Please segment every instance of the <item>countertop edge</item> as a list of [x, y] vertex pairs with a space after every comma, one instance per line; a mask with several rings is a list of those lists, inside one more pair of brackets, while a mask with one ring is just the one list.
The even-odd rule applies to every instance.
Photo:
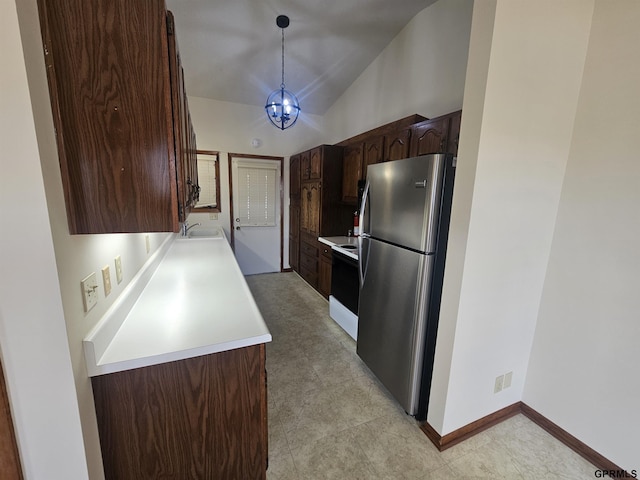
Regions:
[[[89, 377], [92, 377], [162, 364], [226, 351], [271, 342], [272, 338], [271, 334], [260, 335], [217, 344], [213, 344], [201, 347], [151, 356], [138, 358], [125, 361], [103, 364], [87, 365], [89, 370]], [[90, 341], [83, 341], [85, 349], [93, 347]]]

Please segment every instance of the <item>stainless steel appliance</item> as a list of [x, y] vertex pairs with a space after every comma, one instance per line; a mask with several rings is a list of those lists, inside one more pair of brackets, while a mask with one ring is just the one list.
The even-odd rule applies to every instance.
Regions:
[[359, 252], [359, 267], [360, 285], [357, 353], [409, 414], [425, 420], [430, 388], [440, 303], [456, 159], [451, 155], [435, 154], [368, 166], [367, 181], [361, 207], [361, 238]]

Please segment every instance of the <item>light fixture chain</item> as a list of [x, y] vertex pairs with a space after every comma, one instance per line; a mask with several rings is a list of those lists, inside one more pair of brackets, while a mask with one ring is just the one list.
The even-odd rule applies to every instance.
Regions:
[[281, 29], [282, 33], [282, 77], [281, 88], [284, 89], [285, 87], [285, 63], [284, 42], [284, 28]]

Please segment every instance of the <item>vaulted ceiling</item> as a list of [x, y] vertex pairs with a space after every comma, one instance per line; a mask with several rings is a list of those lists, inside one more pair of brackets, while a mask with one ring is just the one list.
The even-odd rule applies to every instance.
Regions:
[[178, 41], [185, 73], [186, 88], [189, 95], [263, 107], [269, 93], [281, 86], [281, 30], [276, 24], [277, 15], [288, 15], [291, 24], [285, 30], [285, 81], [287, 89], [298, 95], [303, 112], [322, 115], [327, 110], [414, 16], [437, 0], [167, 0], [167, 6], [174, 14]]

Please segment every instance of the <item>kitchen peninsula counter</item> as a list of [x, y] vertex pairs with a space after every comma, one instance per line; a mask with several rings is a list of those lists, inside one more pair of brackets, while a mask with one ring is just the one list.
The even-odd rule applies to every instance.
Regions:
[[84, 340], [85, 357], [89, 375], [94, 376], [165, 363], [270, 342], [272, 338], [241, 272], [229, 244], [223, 235], [216, 238], [201, 237], [184, 239], [178, 236], [170, 237], [132, 282], [96, 327]]

